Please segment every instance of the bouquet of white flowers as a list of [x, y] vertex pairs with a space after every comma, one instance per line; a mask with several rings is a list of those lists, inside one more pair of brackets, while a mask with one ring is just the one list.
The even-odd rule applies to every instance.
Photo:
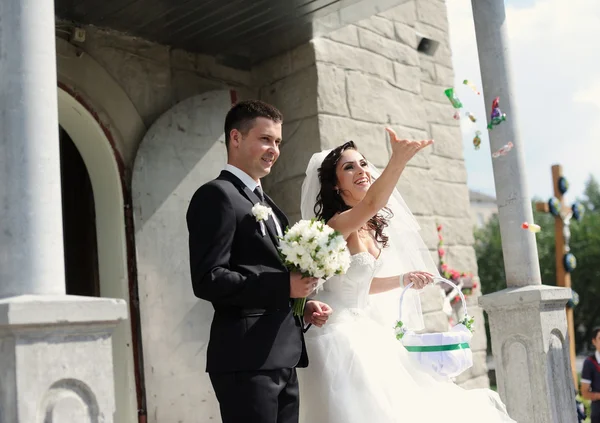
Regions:
[[[344, 274], [350, 265], [350, 256], [343, 236], [320, 220], [314, 219], [310, 220], [301, 220], [286, 231], [285, 235], [281, 238], [279, 248], [284, 263], [289, 270], [300, 273], [306, 277], [313, 277], [326, 280], [335, 275]], [[297, 317], [303, 315], [306, 298], [294, 299], [294, 313]]]

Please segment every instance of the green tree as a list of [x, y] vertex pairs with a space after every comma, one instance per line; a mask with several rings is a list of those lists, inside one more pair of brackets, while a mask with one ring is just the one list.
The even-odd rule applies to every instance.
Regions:
[[576, 329], [580, 326], [584, 328], [583, 333], [576, 337], [576, 344], [579, 351], [588, 343], [593, 328], [600, 325], [600, 269], [600, 207], [597, 207], [594, 212], [587, 212], [581, 222], [572, 224], [570, 245], [571, 251], [577, 258], [577, 267], [572, 274], [572, 287], [580, 295], [580, 304], [574, 308], [574, 318]]
[[[571, 238], [570, 242], [571, 252], [577, 257], [577, 267], [572, 274], [572, 287], [579, 294], [580, 302], [574, 309], [575, 328], [584, 327], [584, 331], [576, 336], [577, 351], [581, 351], [586, 343], [592, 329], [600, 324], [600, 253], [600, 188], [594, 177], [589, 178], [584, 193], [586, 198], [581, 201], [588, 209], [580, 222], [571, 221]], [[475, 232], [475, 245], [482, 291], [486, 294], [506, 288], [506, 281], [504, 269], [500, 230], [498, 217], [494, 216], [485, 227]], [[542, 227], [542, 231], [536, 234], [536, 238], [542, 281], [546, 285], [556, 285], [556, 271], [554, 217], [548, 214], [534, 211], [534, 221]]]
[[[475, 231], [475, 248], [478, 264], [478, 271], [481, 281], [482, 294], [487, 294], [506, 288], [506, 279], [504, 267], [500, 228], [498, 215], [494, 215], [484, 227]], [[534, 211], [534, 221], [543, 228], [536, 236], [540, 264], [543, 282], [555, 278], [554, 218], [547, 214]]]
[[586, 183], [584, 194], [586, 198], [584, 200], [580, 200], [587, 210], [591, 212], [600, 212], [600, 185], [594, 176], [591, 174]]

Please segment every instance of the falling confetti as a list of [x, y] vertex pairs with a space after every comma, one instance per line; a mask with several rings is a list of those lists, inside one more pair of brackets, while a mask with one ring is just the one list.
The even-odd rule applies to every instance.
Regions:
[[463, 83], [463, 84], [468, 86], [478, 95], [480, 95], [480, 93], [477, 88], [476, 85], [468, 80], [464, 80]]
[[461, 102], [456, 95], [453, 88], [449, 88], [444, 91], [444, 92], [446, 96], [447, 96], [451, 103], [454, 108], [459, 109], [463, 107], [462, 103]]
[[497, 151], [492, 154], [493, 159], [494, 158], [497, 158], [501, 156], [505, 156], [508, 152], [512, 150], [513, 146], [514, 146], [512, 142], [509, 142]]
[[532, 223], [525, 222], [521, 225], [522, 229], [528, 230], [533, 233], [535, 233], [540, 232], [541, 228], [539, 225]]
[[481, 133], [480, 131], [476, 131], [475, 136], [473, 140], [473, 144], [475, 148], [475, 150], [479, 150], [481, 143], [481, 139], [480, 137]]
[[491, 120], [487, 127], [491, 131], [495, 125], [496, 126], [506, 120], [506, 115], [502, 113], [499, 107], [499, 97], [496, 97], [493, 101], [492, 105]]

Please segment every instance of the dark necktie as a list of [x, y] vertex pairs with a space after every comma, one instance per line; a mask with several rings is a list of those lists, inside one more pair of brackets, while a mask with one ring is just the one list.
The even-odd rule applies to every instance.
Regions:
[[265, 200], [263, 192], [260, 186], [257, 186], [254, 191], [254, 192], [257, 196], [261, 202], [261, 203], [265, 203]]

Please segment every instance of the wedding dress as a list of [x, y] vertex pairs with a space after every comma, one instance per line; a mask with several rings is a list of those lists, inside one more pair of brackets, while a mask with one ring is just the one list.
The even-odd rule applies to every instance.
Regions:
[[373, 297], [382, 294], [369, 295], [370, 282], [382, 262], [366, 251], [352, 256], [351, 265], [346, 274], [332, 278], [325, 283], [316, 298], [329, 304], [335, 311], [324, 328], [312, 328], [305, 334], [310, 364], [308, 368], [298, 370], [300, 389], [300, 423], [406, 423], [410, 422], [481, 423], [513, 422], [496, 393], [490, 390], [466, 390], [439, 376], [428, 373], [415, 361], [396, 338], [393, 329], [394, 321], [384, 324], [376, 318], [376, 309], [371, 306]]

